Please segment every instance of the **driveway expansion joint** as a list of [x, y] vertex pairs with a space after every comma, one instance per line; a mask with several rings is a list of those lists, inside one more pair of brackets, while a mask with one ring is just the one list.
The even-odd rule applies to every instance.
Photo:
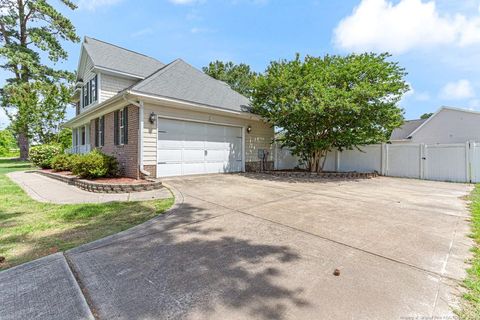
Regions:
[[68, 267], [73, 276], [73, 277], [77, 284], [84, 299], [85, 300], [90, 311], [95, 320], [99, 320], [98, 313], [97, 314], [96, 309], [94, 306], [93, 300], [88, 292], [87, 288], [85, 286], [81, 280], [78, 272], [75, 268], [67, 253], [63, 252], [62, 252]]
[[[264, 203], [254, 206], [242, 209], [238, 209], [230, 208], [226, 206], [210, 201], [197, 197], [187, 193], [183, 193], [184, 195], [216, 205], [220, 206], [226, 209], [264, 221], [274, 224], [299, 232], [330, 242], [358, 251], [383, 259], [415, 269], [422, 272], [440, 277], [440, 279], [448, 279], [457, 283], [459, 283], [461, 280], [448, 276], [444, 275], [444, 273], [426, 269], [407, 262], [403, 261], [380, 254], [367, 250], [354, 246], [348, 244], [340, 241], [335, 240], [310, 232], [275, 221], [257, 216], [253, 214], [241, 210], [252, 209], [263, 206]], [[290, 198], [295, 198], [300, 196], [293, 196]], [[279, 199], [272, 201], [278, 201]], [[286, 199], [288, 198], [281, 198]]]

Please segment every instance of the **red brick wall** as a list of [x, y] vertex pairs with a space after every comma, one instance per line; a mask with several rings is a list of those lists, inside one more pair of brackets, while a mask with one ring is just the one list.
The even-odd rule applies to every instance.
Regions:
[[[105, 115], [105, 131], [104, 138], [105, 136], [104, 146], [99, 148], [104, 153], [114, 156], [119, 161], [120, 175], [128, 177], [138, 179], [140, 178], [138, 164], [138, 141], [139, 119], [139, 108], [130, 104], [128, 107], [128, 143], [124, 145], [115, 145], [114, 140], [114, 111]], [[95, 120], [91, 120], [91, 142], [93, 148], [95, 145]]]
[[144, 170], [150, 173], [151, 174], [147, 177], [150, 178], [156, 178], [156, 172], [157, 174], [156, 165], [144, 165]]

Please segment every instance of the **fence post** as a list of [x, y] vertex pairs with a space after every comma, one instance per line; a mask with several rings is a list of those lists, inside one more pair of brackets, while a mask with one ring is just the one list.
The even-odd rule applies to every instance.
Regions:
[[390, 145], [388, 144], [384, 144], [384, 148], [382, 148], [382, 169], [383, 173], [381, 173], [385, 176], [388, 176], [389, 172], [389, 153]]
[[471, 141], [467, 141], [465, 144], [465, 148], [466, 168], [466, 182], [472, 183], [472, 169], [471, 171], [472, 157], [471, 146], [472, 142]]
[[340, 153], [338, 149], [336, 149], [335, 152], [335, 171], [338, 172], [339, 172], [340, 168]]
[[420, 153], [420, 166], [419, 179], [426, 179], [427, 161], [428, 161], [427, 156], [427, 146], [423, 143], [419, 145], [420, 149], [419, 151]]

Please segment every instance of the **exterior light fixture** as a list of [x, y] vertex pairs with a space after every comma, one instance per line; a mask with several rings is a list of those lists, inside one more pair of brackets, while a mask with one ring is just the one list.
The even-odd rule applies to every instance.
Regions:
[[248, 127], [246, 129], [247, 133], [251, 133], [252, 129], [252, 128], [249, 124]]
[[152, 125], [153, 124], [155, 123], [156, 115], [153, 111], [149, 116], [149, 121]]

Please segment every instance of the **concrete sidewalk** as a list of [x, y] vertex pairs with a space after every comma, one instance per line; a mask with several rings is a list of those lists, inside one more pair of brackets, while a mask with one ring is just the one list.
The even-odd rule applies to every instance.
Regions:
[[62, 253], [57, 253], [10, 269], [0, 273], [0, 319], [7, 320], [29, 319], [72, 320], [85, 320], [94, 318], [80, 289]]
[[116, 201], [141, 201], [168, 198], [172, 196], [170, 192], [166, 187], [158, 190], [146, 191], [131, 193], [112, 194], [102, 193], [94, 193], [82, 190], [76, 187], [54, 179], [49, 178], [33, 172], [23, 172], [20, 171], [7, 174], [8, 177], [22, 187], [22, 189], [36, 201], [60, 204], [102, 203]]

